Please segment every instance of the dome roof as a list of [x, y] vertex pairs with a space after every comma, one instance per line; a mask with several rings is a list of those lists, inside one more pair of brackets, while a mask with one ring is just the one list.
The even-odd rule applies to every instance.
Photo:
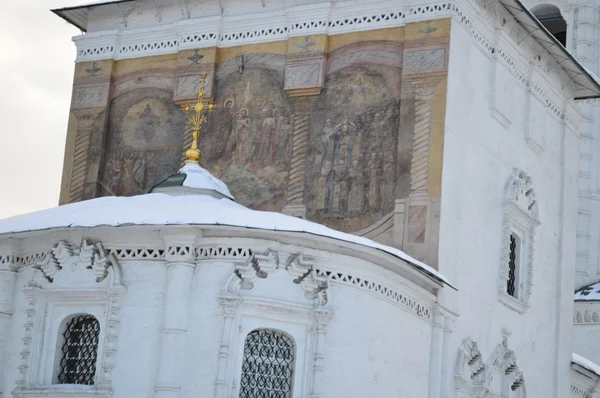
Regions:
[[225, 183], [215, 177], [209, 172], [195, 163], [186, 163], [184, 167], [176, 174], [172, 175], [152, 188], [150, 192], [169, 192], [164, 189], [180, 186], [179, 187], [189, 188], [193, 189], [196, 194], [201, 193], [198, 191], [205, 191], [205, 193], [212, 194], [216, 193], [218, 197], [226, 197], [234, 201], [234, 199]]
[[[103, 197], [70, 204], [0, 220], [0, 239], [10, 237], [12, 234], [61, 228], [89, 228], [102, 226], [157, 225], [216, 225], [287, 232], [299, 232], [348, 242], [377, 249], [408, 262], [422, 272], [445, 284], [452, 286], [444, 276], [429, 266], [415, 259], [398, 249], [375, 242], [366, 238], [334, 230], [317, 223], [279, 213], [252, 210], [234, 202], [226, 185], [198, 165], [190, 163], [181, 169], [179, 173], [170, 177], [155, 187], [152, 193], [130, 197]], [[173, 184], [162, 184], [170, 180]], [[182, 187], [187, 188], [185, 192], [181, 191]], [[155, 192], [160, 189], [162, 193]]]

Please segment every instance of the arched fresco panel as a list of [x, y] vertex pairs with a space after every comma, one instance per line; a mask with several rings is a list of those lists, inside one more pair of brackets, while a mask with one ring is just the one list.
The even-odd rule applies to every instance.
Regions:
[[207, 125], [201, 134], [200, 145], [203, 154], [201, 164], [226, 183], [238, 202], [256, 209], [274, 211], [281, 211], [285, 205], [285, 192], [289, 166], [291, 137], [293, 128], [291, 104], [284, 89], [284, 57], [270, 54], [252, 54], [244, 57], [244, 66], [241, 70], [241, 57], [235, 58], [220, 65], [217, 72], [215, 102], [219, 106], [209, 118]]
[[131, 196], [147, 192], [155, 184], [178, 170], [183, 146], [184, 122], [183, 112], [173, 102], [173, 94], [170, 90], [150, 89], [146, 88], [127, 92], [112, 101], [110, 109], [106, 158], [102, 181], [103, 195]]
[[324, 89], [314, 106], [310, 129], [309, 167], [307, 168], [306, 189], [307, 214], [309, 219], [344, 231], [353, 232], [369, 226], [393, 210], [398, 129], [400, 110], [400, 69], [389, 65], [364, 61], [368, 54], [353, 53], [345, 57], [334, 58], [329, 67], [342, 64], [342, 68], [336, 70], [327, 77]]

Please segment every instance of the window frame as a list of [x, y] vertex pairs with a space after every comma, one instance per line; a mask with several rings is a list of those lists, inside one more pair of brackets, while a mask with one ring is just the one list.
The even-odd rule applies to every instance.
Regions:
[[270, 332], [282, 336], [286, 338], [290, 341], [291, 345], [291, 351], [292, 355], [291, 364], [291, 376], [289, 381], [290, 385], [290, 389], [287, 398], [293, 398], [294, 386], [294, 380], [297, 373], [296, 368], [297, 357], [296, 342], [294, 338], [287, 333], [283, 331], [277, 329], [267, 328], [259, 328], [251, 331], [247, 334], [244, 339], [244, 343], [242, 349], [242, 359], [240, 369], [240, 373], [238, 387], [238, 397], [239, 395], [239, 390], [241, 390], [241, 380], [244, 374], [244, 361], [246, 357], [245, 352], [246, 350], [248, 337], [255, 332]]
[[[102, 330], [100, 322], [96, 316], [88, 313], [75, 313], [77, 314], [72, 314], [63, 319], [59, 327], [56, 341], [55, 362], [53, 375], [52, 379], [53, 385], [75, 384], [80, 385], [95, 386], [97, 377], [99, 360], [100, 360], [99, 353], [100, 339], [102, 335]], [[63, 383], [59, 380], [65, 369], [66, 368], [62, 364], [65, 354], [63, 351], [67, 341], [65, 335], [69, 325], [76, 317], [85, 316], [92, 317], [98, 324], [98, 329], [97, 344], [95, 348], [96, 354], [96, 362], [94, 365], [94, 374], [92, 377], [92, 384], [74, 383]]]
[[[503, 224], [498, 281], [498, 298], [500, 302], [510, 309], [522, 313], [526, 312], [530, 307], [533, 279], [535, 231], [540, 224], [538, 217], [538, 210], [532, 186], [531, 179], [526, 173], [518, 169], [514, 169], [505, 187], [505, 198], [503, 206]], [[516, 279], [515, 283], [516, 293], [515, 298], [508, 293], [507, 284], [509, 273], [510, 249], [510, 237], [512, 233], [519, 238], [516, 262]]]
[[312, 362], [311, 353], [314, 346], [314, 338], [311, 332], [310, 324], [302, 322], [298, 322], [290, 323], [288, 319], [273, 319], [265, 317], [257, 317], [250, 314], [241, 307], [242, 312], [239, 322], [239, 331], [235, 337], [232, 345], [232, 349], [234, 353], [233, 360], [233, 372], [231, 372], [233, 377], [232, 392], [231, 397], [239, 397], [241, 385], [242, 368], [244, 355], [245, 341], [249, 333], [256, 330], [264, 329], [277, 331], [286, 335], [294, 342], [294, 348], [295, 354], [292, 378], [292, 386], [289, 397], [294, 398], [306, 396], [309, 394], [310, 369]]

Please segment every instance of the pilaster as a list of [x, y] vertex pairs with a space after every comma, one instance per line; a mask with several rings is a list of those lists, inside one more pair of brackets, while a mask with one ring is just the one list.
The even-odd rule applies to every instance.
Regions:
[[172, 398], [180, 396], [181, 384], [181, 378], [188, 322], [189, 301], [193, 276], [195, 267], [194, 256], [194, 248], [197, 234], [183, 231], [164, 233], [163, 237], [165, 241], [167, 274], [165, 283], [164, 298], [163, 319], [161, 331], [161, 341], [154, 393], [154, 398]]
[[110, 94], [110, 86], [112, 70], [114, 62], [110, 60], [83, 62], [76, 64], [70, 114], [68, 128], [61, 188], [60, 204], [70, 203], [93, 198], [97, 196], [98, 192], [103, 192], [100, 186], [100, 167], [102, 163], [105, 149], [107, 122]]
[[6, 260], [0, 262], [0, 398], [4, 390], [4, 377], [6, 366], [6, 357], [8, 338], [8, 333], [12, 320], [12, 316], [14, 312], [14, 291], [17, 274], [16, 270], [19, 258], [13, 252], [5, 256], [1, 256]]
[[304, 195], [305, 185], [306, 165], [309, 142], [309, 128], [313, 105], [324, 85], [324, 72], [326, 59], [327, 35], [315, 35], [313, 36], [291, 37], [288, 42], [288, 55], [286, 60], [285, 79], [285, 88], [288, 94], [293, 100], [294, 109], [290, 172], [288, 177], [287, 196], [287, 204], [283, 210], [283, 214], [306, 218], [306, 207]]
[[[397, 232], [395, 237], [396, 243], [401, 238], [401, 248], [411, 255], [431, 265], [437, 265], [437, 248], [439, 239], [440, 199], [432, 196], [430, 192], [430, 162], [432, 154], [432, 133], [435, 93], [440, 81], [436, 79], [432, 80], [416, 80], [410, 83], [414, 94], [414, 104], [415, 120], [414, 124], [412, 156], [410, 168], [410, 186], [408, 199], [396, 201], [395, 217], [398, 222], [402, 222], [403, 233]], [[395, 231], [401, 227], [396, 226]]]

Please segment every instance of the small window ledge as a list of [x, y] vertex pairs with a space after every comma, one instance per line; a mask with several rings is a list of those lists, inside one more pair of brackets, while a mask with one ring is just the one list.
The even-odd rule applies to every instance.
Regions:
[[113, 396], [112, 390], [106, 389], [97, 389], [92, 386], [74, 385], [54, 385], [50, 386], [38, 387], [25, 390], [13, 391], [13, 398], [93, 398], [112, 398]]
[[499, 293], [499, 301], [503, 304], [510, 309], [520, 313], [521, 314], [525, 313], [529, 308], [525, 303], [511, 296], [506, 293]]

